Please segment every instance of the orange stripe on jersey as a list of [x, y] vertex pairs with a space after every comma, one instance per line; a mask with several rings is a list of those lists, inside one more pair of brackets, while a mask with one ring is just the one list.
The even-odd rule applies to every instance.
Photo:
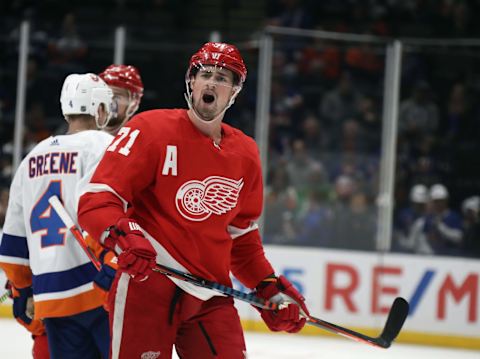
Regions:
[[48, 300], [42, 301], [35, 301], [35, 319], [67, 316], [94, 309], [103, 305], [103, 299], [99, 290], [95, 288], [84, 293], [79, 294], [75, 296], [61, 299]]
[[2, 262], [0, 266], [4, 271], [7, 277], [12, 283], [14, 287], [19, 288], [23, 288], [28, 287], [32, 285], [32, 275], [30, 267], [22, 265]]

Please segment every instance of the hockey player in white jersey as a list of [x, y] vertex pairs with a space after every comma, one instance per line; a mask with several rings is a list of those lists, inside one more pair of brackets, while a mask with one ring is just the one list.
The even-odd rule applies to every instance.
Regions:
[[[87, 256], [49, 204], [48, 199], [54, 195], [61, 199], [70, 216], [76, 221], [78, 193], [83, 184], [89, 182], [91, 175], [113, 137], [104, 131], [97, 131], [107, 126], [112, 113], [113, 92], [100, 77], [94, 74], [72, 74], [67, 77], [63, 85], [60, 101], [63, 115], [68, 123], [68, 134], [48, 138], [38, 144], [21, 163], [11, 184], [9, 201], [0, 249], [0, 266], [5, 272], [12, 285], [21, 293], [22, 299], [15, 309], [15, 316], [21, 317], [26, 326], [41, 319], [46, 327], [51, 358], [87, 359], [109, 358], [109, 336], [108, 315], [102, 307], [103, 299], [99, 290], [93, 286], [93, 279], [97, 272]], [[33, 296], [34, 314], [27, 313], [27, 304], [29, 296]]]

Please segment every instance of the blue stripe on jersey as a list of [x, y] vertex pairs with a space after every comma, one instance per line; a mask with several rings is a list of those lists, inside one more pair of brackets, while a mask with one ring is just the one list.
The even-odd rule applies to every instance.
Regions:
[[39, 275], [34, 275], [32, 280], [33, 282], [33, 294], [37, 295], [45, 293], [60, 292], [76, 288], [92, 281], [97, 272], [97, 271], [93, 264], [90, 262], [65, 271], [47, 273]]
[[29, 258], [29, 252], [26, 237], [12, 235], [6, 234], [8, 233], [3, 233], [3, 234], [0, 246], [0, 255], [12, 257], [17, 257], [27, 259]]

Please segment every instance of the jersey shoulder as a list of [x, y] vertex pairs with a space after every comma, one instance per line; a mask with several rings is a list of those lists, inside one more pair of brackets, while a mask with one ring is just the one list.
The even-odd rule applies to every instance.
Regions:
[[111, 142], [111, 140], [115, 137], [110, 134], [106, 132], [98, 130], [88, 130], [86, 131], [82, 131], [76, 134], [72, 135], [70, 135], [73, 141], [77, 141], [85, 143], [97, 143], [95, 142], [106, 143]]
[[103, 152], [106, 148], [112, 141], [114, 137], [106, 132], [97, 130], [86, 130], [74, 134], [59, 136], [54, 137], [59, 143], [59, 149], [64, 150], [78, 150], [79, 152], [92, 153], [96, 153]]
[[54, 139], [57, 137], [55, 136], [51, 136], [41, 141], [34, 146], [27, 155], [26, 157], [28, 157], [36, 154], [43, 151], [51, 146], [55, 144]]
[[156, 139], [157, 140], [163, 138], [169, 140], [176, 138], [180, 135], [180, 130], [183, 120], [188, 116], [186, 109], [156, 109], [139, 113], [130, 120], [126, 126], [141, 130], [144, 136], [148, 136]]
[[51, 136], [38, 143], [29, 153], [27, 156], [41, 152], [48, 151], [63, 150], [72, 148], [76, 148], [88, 150], [92, 147], [103, 146], [111, 142], [114, 137], [106, 132], [97, 130], [85, 130], [74, 134]]
[[257, 145], [254, 139], [246, 134], [242, 131], [227, 124], [224, 124], [224, 129], [226, 129], [234, 142], [234, 146], [238, 152], [251, 159], [255, 162], [259, 162], [259, 150]]

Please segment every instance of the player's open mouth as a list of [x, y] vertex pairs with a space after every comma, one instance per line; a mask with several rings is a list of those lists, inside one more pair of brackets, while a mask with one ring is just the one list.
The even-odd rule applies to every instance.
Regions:
[[212, 94], [203, 94], [202, 99], [205, 103], [209, 104], [214, 102], [215, 98]]

